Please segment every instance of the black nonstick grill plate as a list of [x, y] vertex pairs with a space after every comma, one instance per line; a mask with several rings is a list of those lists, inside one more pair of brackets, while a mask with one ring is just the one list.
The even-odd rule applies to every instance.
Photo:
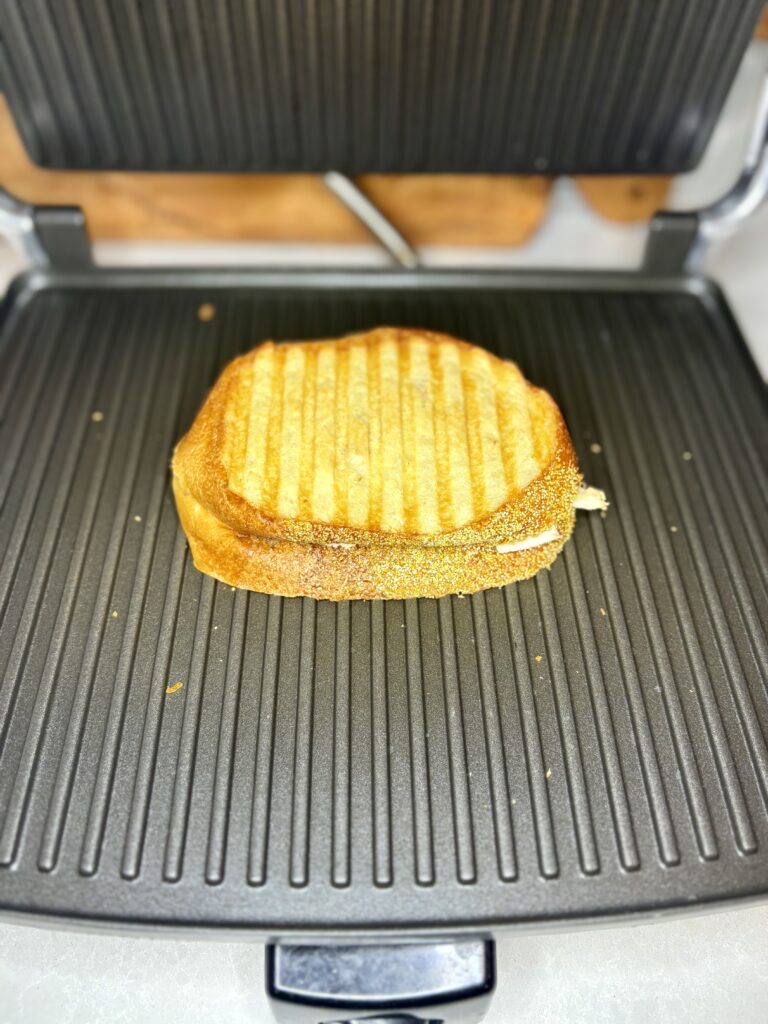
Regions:
[[[175, 274], [102, 272], [83, 278], [34, 277], [18, 284], [5, 306], [0, 352], [0, 903], [2, 911], [129, 924], [249, 928], [254, 934], [453, 931], [661, 910], [768, 894], [768, 586], [766, 578], [768, 421], [764, 389], [719, 295], [702, 282], [666, 284], [645, 279], [450, 274]], [[586, 477], [610, 495], [608, 516], [580, 514], [575, 536], [552, 569], [531, 581], [461, 599], [333, 605], [232, 591], [193, 570], [168, 486], [170, 453], [226, 360], [261, 339], [327, 336], [383, 323], [420, 325], [451, 331], [517, 360], [532, 379], [552, 390], [568, 421]], [[212, 320], [197, 316], [202, 302], [215, 306]]]

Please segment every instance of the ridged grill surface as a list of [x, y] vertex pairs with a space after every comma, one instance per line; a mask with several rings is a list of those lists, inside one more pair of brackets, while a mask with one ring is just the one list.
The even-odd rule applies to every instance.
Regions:
[[346, 171], [678, 172], [694, 165], [702, 153], [762, 6], [761, 0], [588, 0], [218, 0], [207, 4], [177, 0], [0, 0], [0, 81], [32, 159], [47, 166], [107, 168]]
[[[642, 910], [768, 893], [767, 423], [765, 393], [726, 312], [709, 292], [523, 291], [437, 275], [407, 289], [373, 276], [353, 286], [331, 276], [292, 286], [254, 276], [249, 290], [129, 287], [116, 275], [97, 286], [21, 291], [7, 311], [0, 346], [0, 908], [129, 922], [250, 926], [258, 931], [458, 928]], [[584, 515], [554, 568], [524, 583], [462, 599], [330, 604], [235, 591], [193, 570], [168, 487], [170, 452], [225, 362], [265, 337], [329, 337], [384, 322], [451, 331], [517, 360], [528, 378], [551, 390], [565, 414], [587, 478], [610, 495], [609, 515]], [[202, 300], [216, 304], [215, 319], [203, 324], [195, 314]]]
[[555, 419], [547, 397], [532, 390], [514, 365], [495, 360], [487, 351], [428, 334], [381, 330], [335, 342], [262, 345], [251, 357], [232, 366], [218, 387], [225, 390], [221, 455], [229, 488], [270, 518], [345, 525], [371, 530], [431, 536], [482, 519], [510, 501], [547, 465], [555, 445]]

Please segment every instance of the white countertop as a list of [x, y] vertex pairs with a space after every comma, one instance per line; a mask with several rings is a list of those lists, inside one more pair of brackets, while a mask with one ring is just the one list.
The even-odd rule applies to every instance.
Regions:
[[[768, 907], [759, 907], [674, 921], [564, 933], [529, 933], [498, 940], [498, 986], [486, 1024], [753, 1024], [764, 1024], [768, 1018]], [[263, 947], [254, 944], [85, 935], [6, 925], [0, 928], [0, 1023], [14, 1024], [267, 1024], [271, 1019], [263, 989]]]
[[[499, 984], [486, 1024], [639, 1024], [654, 1020], [664, 1024], [765, 1024], [768, 1019], [768, 905], [630, 927], [609, 927], [571, 933], [530, 933], [503, 937], [498, 943]], [[79, 934], [0, 924], [0, 1024], [135, 1022], [146, 1024], [242, 1024], [269, 1021], [263, 989], [263, 947], [252, 944]], [[569, 181], [558, 181], [546, 222], [529, 245], [513, 250], [428, 250], [422, 254], [428, 264], [603, 266], [636, 266], [644, 244], [645, 228], [610, 224], [594, 216]], [[708, 255], [707, 271], [724, 287], [764, 376], [768, 377], [768, 254], [768, 204], [736, 236], [720, 244]], [[194, 246], [100, 243], [96, 258], [109, 262], [219, 263], [380, 264], [384, 259], [374, 247], [232, 245]], [[737, 174], [759, 84], [766, 66], [766, 49], [758, 44], [751, 49], [705, 161], [696, 172], [677, 180], [672, 199], [677, 208], [691, 208], [715, 198]], [[0, 241], [0, 291], [22, 263], [12, 249]]]

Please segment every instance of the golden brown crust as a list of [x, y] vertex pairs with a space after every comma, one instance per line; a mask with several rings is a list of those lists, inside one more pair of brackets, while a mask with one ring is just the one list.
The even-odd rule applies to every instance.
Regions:
[[[172, 464], [174, 477], [203, 506], [236, 533], [293, 540], [303, 544], [404, 545], [444, 546], [506, 542], [539, 534], [552, 525], [558, 507], [571, 504], [583, 482], [568, 431], [558, 407], [548, 393], [522, 379], [529, 396], [533, 437], [547, 440], [542, 470], [528, 485], [497, 508], [463, 526], [427, 536], [404, 531], [390, 533], [377, 529], [360, 529], [338, 521], [328, 523], [270, 515], [233, 491], [224, 462], [227, 410], [233, 407], [238, 389], [242, 387], [241, 374], [262, 348], [275, 346], [268, 342], [231, 362], [221, 374], [187, 434], [177, 445]], [[434, 342], [446, 342], [468, 351], [477, 347], [435, 332], [399, 330], [398, 337], [420, 336]], [[378, 344], [383, 328], [333, 342], [337, 347], [365, 341], [370, 345]], [[492, 356], [495, 363], [507, 367], [511, 364]], [[307, 343], [320, 346], [326, 342]]]
[[324, 600], [435, 598], [457, 593], [471, 593], [528, 578], [552, 563], [568, 538], [573, 526], [574, 510], [562, 508], [556, 524], [560, 538], [540, 546], [500, 555], [495, 546], [473, 545], [443, 547], [407, 545], [332, 547], [237, 534], [205, 510], [174, 479], [174, 495], [196, 568], [234, 587], [288, 597], [303, 596]]
[[[435, 597], [452, 593], [471, 592], [529, 577], [553, 561], [570, 534], [574, 518], [573, 503], [582, 481], [568, 432], [558, 408], [548, 394], [530, 384], [514, 369], [516, 388], [525, 395], [538, 472], [529, 483], [482, 516], [456, 528], [422, 534], [405, 529], [396, 532], [352, 526], [340, 520], [325, 522], [271, 514], [234, 491], [227, 467], [226, 446], [248, 447], [247, 426], [241, 399], [253, 360], [274, 343], [269, 342], [226, 366], [186, 436], [179, 443], [173, 457], [173, 485], [178, 510], [197, 568], [233, 586], [287, 596], [305, 595], [325, 599]], [[447, 344], [474, 352], [476, 347], [430, 332], [381, 329], [332, 343], [339, 348], [356, 344], [379, 345], [382, 336], [426, 339], [429, 344]], [[534, 538], [555, 527], [560, 539], [524, 550], [500, 553], [496, 547]], [[500, 375], [513, 365], [490, 356]], [[306, 343], [313, 348], [328, 343]]]

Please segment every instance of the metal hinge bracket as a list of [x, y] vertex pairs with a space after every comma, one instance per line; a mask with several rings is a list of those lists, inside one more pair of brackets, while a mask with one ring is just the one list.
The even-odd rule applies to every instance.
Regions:
[[768, 193], [768, 77], [764, 82], [759, 104], [742, 170], [736, 182], [723, 197], [711, 205], [696, 211], [682, 212], [661, 211], [651, 221], [642, 268], [644, 272], [658, 275], [699, 271], [710, 244], [733, 233], [760, 205]]
[[93, 264], [90, 241], [82, 211], [79, 207], [36, 205], [22, 202], [0, 187], [0, 233], [17, 240], [29, 262], [36, 268], [52, 268], [64, 270], [86, 269]]

